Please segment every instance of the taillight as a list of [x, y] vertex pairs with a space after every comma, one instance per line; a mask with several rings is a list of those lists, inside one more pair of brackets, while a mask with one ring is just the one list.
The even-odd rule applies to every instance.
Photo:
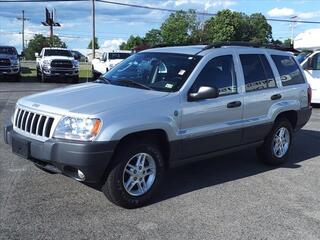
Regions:
[[310, 85], [309, 83], [308, 90], [308, 106], [311, 106], [312, 92], [312, 90]]

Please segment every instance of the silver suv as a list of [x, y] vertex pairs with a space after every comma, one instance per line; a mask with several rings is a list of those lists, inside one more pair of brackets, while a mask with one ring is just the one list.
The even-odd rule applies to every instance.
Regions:
[[166, 47], [148, 50], [135, 54], [118, 65], [95, 82], [50, 91], [22, 98], [18, 101], [11, 124], [4, 129], [6, 143], [10, 144], [14, 153], [35, 163], [38, 167], [53, 173], [60, 173], [86, 183], [97, 184], [111, 202], [126, 208], [135, 208], [146, 204], [157, 190], [166, 169], [173, 167], [250, 147], [257, 147], [258, 156], [266, 163], [276, 165], [285, 162], [288, 158], [294, 132], [303, 127], [311, 116], [311, 92], [301, 69], [293, 56], [289, 53], [272, 49], [222, 45], [200, 46]]

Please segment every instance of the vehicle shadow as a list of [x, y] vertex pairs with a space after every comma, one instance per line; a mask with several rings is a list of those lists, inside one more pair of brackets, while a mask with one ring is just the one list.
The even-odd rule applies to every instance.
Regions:
[[[267, 166], [260, 162], [256, 155], [255, 149], [250, 149], [239, 152], [230, 154], [212, 159], [205, 160], [201, 162], [193, 163], [182, 167], [171, 169], [167, 172], [159, 192], [150, 204], [153, 204], [162, 201], [187, 193], [208, 187], [256, 175], [274, 169], [274, 167]], [[279, 167], [284, 168], [301, 168], [300, 162], [306, 161], [314, 157], [320, 156], [320, 131], [302, 130], [295, 134], [292, 150], [290, 156], [290, 160], [285, 164]]]

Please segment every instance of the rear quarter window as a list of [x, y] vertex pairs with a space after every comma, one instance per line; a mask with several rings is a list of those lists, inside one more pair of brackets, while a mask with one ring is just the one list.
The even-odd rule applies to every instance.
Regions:
[[273, 55], [271, 56], [279, 72], [282, 83], [283, 86], [287, 86], [292, 85], [305, 83], [305, 80], [299, 67], [295, 60], [290, 56]]

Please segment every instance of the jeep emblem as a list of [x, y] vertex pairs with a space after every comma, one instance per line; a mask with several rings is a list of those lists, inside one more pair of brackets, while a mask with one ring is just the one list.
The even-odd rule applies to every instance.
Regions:
[[36, 108], [40, 107], [40, 104], [33, 104], [32, 107], [36, 107]]

